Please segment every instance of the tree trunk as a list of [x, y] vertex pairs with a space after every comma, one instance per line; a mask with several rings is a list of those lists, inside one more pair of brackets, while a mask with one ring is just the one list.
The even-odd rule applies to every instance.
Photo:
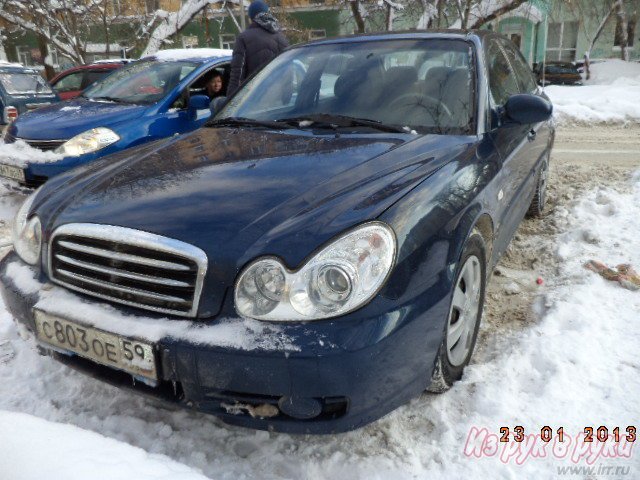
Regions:
[[615, 5], [616, 17], [616, 43], [620, 44], [621, 52], [621, 59], [625, 61], [629, 61], [628, 42], [628, 24], [623, 0], [617, 0]]
[[585, 67], [586, 79], [589, 80], [590, 78], [590, 59], [591, 53], [605, 26], [608, 20], [616, 9], [617, 1], [614, 1], [607, 13], [601, 21], [590, 42], [587, 50], [585, 53]]
[[54, 68], [47, 60], [49, 53], [48, 49], [47, 40], [43, 35], [38, 35], [37, 38], [39, 51], [42, 58], [43, 63], [44, 67], [46, 80], [50, 80], [54, 77], [56, 73]]
[[349, 1], [352, 14], [357, 28], [356, 33], [365, 33], [365, 24], [360, 8], [360, 0], [351, 0]]
[[388, 31], [392, 31], [393, 29], [393, 25], [395, 14], [393, 7], [387, 3], [386, 6], [385, 18], [385, 22], [386, 30]]

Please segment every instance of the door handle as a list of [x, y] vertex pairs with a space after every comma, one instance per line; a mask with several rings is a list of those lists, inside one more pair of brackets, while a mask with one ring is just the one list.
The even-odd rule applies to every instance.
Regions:
[[527, 139], [530, 141], [531, 141], [535, 140], [537, 133], [535, 130], [531, 129], [528, 133], [527, 135]]

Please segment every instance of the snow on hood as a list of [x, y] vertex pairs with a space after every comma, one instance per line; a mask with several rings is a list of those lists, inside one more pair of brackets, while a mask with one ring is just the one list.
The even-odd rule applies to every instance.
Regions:
[[232, 50], [224, 49], [200, 48], [195, 48], [193, 49], [168, 49], [159, 51], [147, 58], [152, 57], [159, 61], [177, 61], [184, 60], [207, 59], [211, 59], [230, 56], [232, 55]]
[[[0, 452], [0, 470], [3, 479], [24, 480], [39, 478], [74, 480], [108, 480], [129, 478], [139, 480], [206, 480], [206, 477], [194, 470], [163, 455], [149, 453], [142, 449], [69, 424], [55, 423], [23, 413], [0, 411]], [[37, 461], [34, 461], [34, 452], [37, 452]]]
[[60, 154], [49, 151], [46, 152], [32, 147], [23, 141], [19, 140], [11, 144], [0, 143], [0, 164], [17, 166], [23, 168], [29, 164], [44, 163], [51, 163], [59, 160], [64, 157]]

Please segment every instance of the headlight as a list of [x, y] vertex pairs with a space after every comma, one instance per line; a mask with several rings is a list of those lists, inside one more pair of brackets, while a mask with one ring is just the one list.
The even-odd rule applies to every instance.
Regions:
[[18, 211], [14, 219], [12, 233], [14, 249], [21, 259], [29, 264], [34, 265], [38, 262], [40, 257], [42, 234], [40, 221], [37, 216], [27, 217], [37, 193], [37, 190], [27, 198]]
[[366, 224], [346, 233], [329, 244], [311, 258], [303, 267], [296, 271], [290, 271], [277, 259], [272, 257], [259, 259], [248, 266], [239, 277], [235, 290], [235, 308], [240, 315], [258, 319], [280, 321], [313, 320], [339, 316], [362, 307], [379, 291], [391, 270], [396, 254], [396, 240], [392, 229], [383, 223], [376, 222]]
[[97, 151], [110, 145], [118, 141], [120, 138], [117, 134], [108, 128], [99, 127], [84, 132], [72, 138], [57, 148], [55, 152], [67, 156], [78, 156]]

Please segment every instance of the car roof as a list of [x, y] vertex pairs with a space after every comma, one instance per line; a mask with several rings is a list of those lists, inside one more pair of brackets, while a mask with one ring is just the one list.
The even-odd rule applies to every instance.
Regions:
[[451, 29], [431, 29], [429, 30], [409, 30], [389, 32], [383, 32], [359, 34], [349, 35], [316, 40], [295, 46], [304, 46], [324, 44], [345, 43], [357, 43], [384, 40], [430, 39], [465, 39], [463, 40], [475, 39], [482, 42], [488, 37], [505, 37], [490, 30], [473, 30]]
[[230, 57], [232, 54], [232, 50], [223, 49], [201, 48], [192, 48], [188, 49], [173, 49], [161, 50], [152, 55], [141, 58], [141, 60], [174, 61], [186, 61], [205, 62]]

